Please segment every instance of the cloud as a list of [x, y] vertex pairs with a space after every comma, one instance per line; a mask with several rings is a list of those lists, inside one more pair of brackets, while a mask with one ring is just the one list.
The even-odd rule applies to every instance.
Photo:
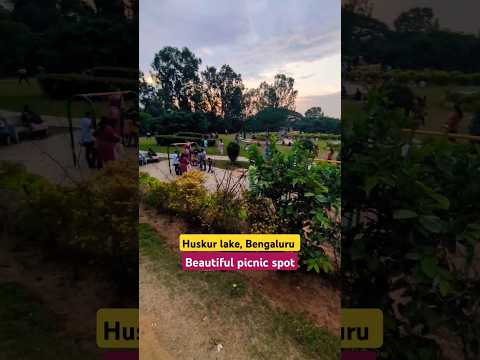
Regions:
[[189, 47], [196, 55], [202, 58], [202, 67], [207, 65], [219, 67], [224, 64], [229, 64], [236, 72], [241, 73], [245, 83], [250, 87], [257, 86], [262, 81], [272, 81], [275, 74], [281, 72], [288, 74], [296, 79], [296, 87], [299, 91], [299, 101], [309, 104], [325, 95], [340, 94], [341, 65], [340, 0], [281, 0], [250, 0], [236, 1], [214, 0], [142, 0], [140, 4], [140, 67], [147, 73], [155, 53], [165, 46]]

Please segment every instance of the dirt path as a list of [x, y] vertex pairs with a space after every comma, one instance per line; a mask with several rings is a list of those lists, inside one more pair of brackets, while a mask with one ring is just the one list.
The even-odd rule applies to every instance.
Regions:
[[73, 279], [72, 269], [68, 265], [44, 261], [40, 253], [32, 250], [26, 251], [12, 251], [6, 239], [0, 239], [0, 278], [2, 282], [11, 282], [16, 283], [29, 290], [38, 300], [44, 306], [55, 316], [57, 323], [53, 325], [61, 331], [59, 335], [72, 340], [80, 350], [87, 351], [93, 353], [99, 352], [96, 343], [95, 331], [96, 327], [96, 311], [100, 308], [109, 306], [113, 300], [111, 287], [106, 281], [102, 281], [88, 266], [80, 270], [79, 279]]
[[[333, 287], [325, 280], [315, 274], [297, 273], [299, 274], [264, 271], [242, 273], [252, 286], [266, 295], [271, 305], [282, 310], [302, 313], [309, 319], [319, 326], [328, 329], [334, 334], [340, 332], [340, 309], [341, 295], [340, 290]], [[186, 225], [166, 217], [151, 213], [141, 207], [140, 216], [140, 222], [149, 224], [162, 234], [172, 249], [178, 249], [178, 239], [180, 234], [185, 231]]]
[[[142, 257], [140, 268], [140, 298], [141, 326], [140, 354], [142, 359], [150, 359], [155, 360], [159, 359], [212, 360], [222, 359], [235, 360], [242, 360], [251, 358], [247, 352], [241, 335], [233, 337], [235, 326], [227, 329], [221, 321], [209, 318], [208, 313], [191, 293], [186, 291], [179, 294], [172, 295], [171, 290], [160, 281], [148, 260]], [[165, 357], [158, 357], [160, 353]], [[228, 339], [225, 338], [228, 333]]]

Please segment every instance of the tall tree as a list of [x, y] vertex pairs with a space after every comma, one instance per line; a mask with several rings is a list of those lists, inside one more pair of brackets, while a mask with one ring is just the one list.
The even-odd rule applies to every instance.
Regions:
[[305, 117], [308, 118], [321, 118], [325, 117], [325, 115], [321, 107], [311, 107], [313, 108], [309, 108], [305, 113]]
[[252, 88], [254, 89], [248, 89], [243, 92], [243, 115], [246, 119], [247, 118], [254, 115], [258, 112], [260, 107], [259, 106], [258, 102], [259, 96], [258, 97], [259, 92], [258, 89]]
[[296, 98], [298, 94], [298, 91], [294, 89], [294, 80], [292, 77], [288, 77], [284, 74], [276, 74], [272, 85], [265, 82], [261, 83], [258, 89], [258, 102], [259, 110], [262, 110], [266, 108], [285, 108], [294, 111], [296, 106], [295, 105]]
[[373, 5], [370, 0], [343, 0], [342, 3], [342, 7], [346, 10], [354, 13], [360, 15], [371, 17], [371, 16], [373, 9]]
[[435, 20], [434, 15], [432, 8], [424, 7], [416, 7], [402, 13], [398, 17], [394, 22], [395, 29], [399, 32], [415, 32], [413, 33], [428, 32], [433, 30], [440, 25], [438, 25], [438, 21]]
[[221, 110], [221, 100], [220, 95], [218, 73], [216, 68], [212, 66], [207, 66], [206, 70], [201, 73], [202, 84], [203, 90], [203, 110], [215, 116], [219, 114]]
[[152, 74], [159, 85], [162, 91], [163, 100], [167, 108], [178, 109], [186, 111], [193, 111], [198, 108], [198, 93], [200, 81], [198, 71], [201, 63], [201, 59], [197, 57], [186, 47], [181, 50], [174, 47], [165, 47], [156, 54], [152, 66]]
[[59, 12], [57, 6], [57, 0], [16, 0], [12, 13], [13, 19], [18, 22], [26, 24], [33, 32], [42, 32], [59, 21]]
[[238, 123], [241, 119], [243, 111], [243, 90], [244, 88], [241, 75], [236, 73], [229, 65], [223, 65], [218, 73], [218, 86], [221, 103], [222, 116], [233, 124]]

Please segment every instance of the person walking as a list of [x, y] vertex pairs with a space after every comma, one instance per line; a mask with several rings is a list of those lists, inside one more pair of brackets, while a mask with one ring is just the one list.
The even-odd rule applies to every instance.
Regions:
[[198, 156], [200, 169], [202, 171], [206, 171], [206, 152], [204, 148], [202, 148]]
[[175, 173], [177, 176], [181, 175], [180, 164], [178, 151], [175, 151], [172, 155], [172, 162], [174, 167]]
[[213, 164], [213, 160], [210, 156], [208, 159], [208, 173], [213, 173], [213, 169], [212, 168]]
[[224, 153], [224, 143], [222, 139], [220, 139], [218, 144], [218, 148], [220, 155], [223, 155]]
[[88, 166], [91, 169], [95, 169], [96, 165], [95, 143], [92, 131], [94, 127], [92, 117], [90, 112], [86, 112], [84, 117], [80, 119], [81, 137], [81, 144], [85, 149], [85, 155]]
[[116, 159], [115, 154], [115, 148], [116, 144], [120, 141], [120, 138], [115, 131], [110, 121], [106, 117], [102, 117], [100, 123], [96, 132], [95, 133], [95, 137], [97, 141], [98, 157], [98, 163], [97, 167], [101, 168], [107, 163]]
[[187, 173], [188, 169], [189, 161], [189, 157], [185, 152], [181, 154], [179, 162], [180, 162], [180, 175]]
[[26, 82], [27, 84], [31, 84], [30, 83], [28, 75], [28, 72], [26, 68], [20, 68], [17, 73], [18, 73], [18, 84], [20, 85], [23, 83], [21, 82]]

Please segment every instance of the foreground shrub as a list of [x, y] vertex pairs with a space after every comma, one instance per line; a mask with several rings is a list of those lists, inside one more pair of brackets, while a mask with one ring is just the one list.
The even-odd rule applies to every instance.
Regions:
[[[480, 154], [477, 145], [452, 143], [445, 139], [435, 140], [424, 139], [414, 145], [400, 130], [408, 120], [383, 105], [383, 93], [372, 92], [369, 96], [368, 119], [356, 119], [354, 124], [346, 124], [349, 131], [344, 132], [344, 161], [348, 162], [343, 171], [342, 285], [342, 306], [347, 307], [377, 307], [383, 310], [384, 317], [389, 326], [385, 328], [384, 341], [380, 356], [384, 359], [397, 359], [400, 352], [407, 359], [440, 359], [438, 343], [439, 329], [448, 334], [446, 342], [442, 335], [441, 342], [449, 344], [451, 339], [459, 337], [465, 359], [480, 359], [480, 311], [478, 300], [480, 292], [480, 279], [475, 260], [480, 240], [480, 188], [477, 183], [480, 176]], [[406, 302], [399, 306], [392, 294], [400, 291]]]
[[67, 187], [52, 184], [43, 178], [28, 173], [18, 165], [0, 163], [1, 180], [0, 187], [3, 191], [9, 191], [15, 194], [16, 206], [5, 209], [13, 224], [12, 232], [18, 239], [41, 247], [49, 255], [69, 255], [73, 265], [80, 266], [80, 264], [90, 260], [109, 265], [115, 280], [127, 284], [130, 277], [135, 278], [138, 268], [138, 237], [136, 229], [138, 222], [138, 165], [134, 159], [110, 163], [94, 177]]
[[340, 203], [340, 169], [334, 165], [314, 163], [314, 154], [299, 143], [295, 143], [290, 153], [281, 153], [272, 145], [271, 155], [267, 160], [263, 159], [256, 147], [251, 147], [249, 154], [252, 165], [249, 170], [250, 184], [250, 202], [257, 202], [268, 210], [262, 215], [260, 211], [255, 221], [256, 228], [263, 228], [259, 223], [264, 222], [264, 229], [272, 226], [272, 214], [274, 214], [276, 229], [281, 233], [302, 234], [302, 249], [300, 253], [301, 264], [308, 270], [330, 272], [339, 267], [338, 258], [340, 247], [339, 209]]

